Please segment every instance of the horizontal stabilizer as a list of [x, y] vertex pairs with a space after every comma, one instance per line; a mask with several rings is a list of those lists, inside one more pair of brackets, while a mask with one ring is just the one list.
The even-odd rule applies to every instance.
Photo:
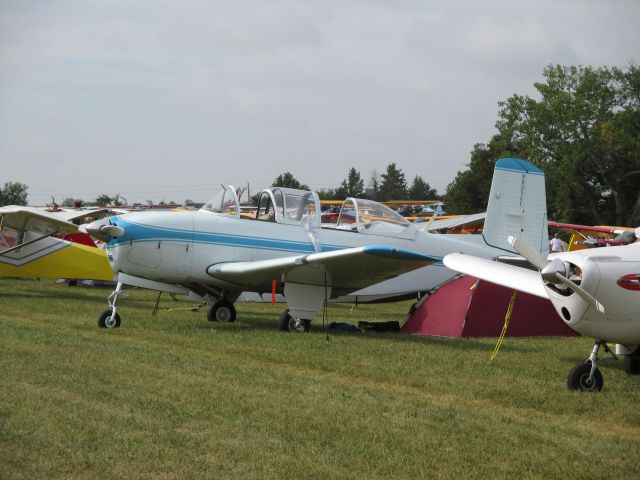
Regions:
[[548, 298], [548, 295], [539, 272], [468, 255], [455, 253], [444, 256], [444, 265], [451, 269], [486, 281], [534, 295], [543, 298]]
[[250, 289], [269, 291], [273, 280], [312, 285], [324, 285], [326, 280], [327, 286], [339, 291], [354, 291], [380, 282], [406, 272], [438, 262], [438, 259], [410, 251], [384, 246], [368, 246], [362, 247], [250, 262], [238, 262], [220, 263], [209, 266], [206, 271], [212, 277]]

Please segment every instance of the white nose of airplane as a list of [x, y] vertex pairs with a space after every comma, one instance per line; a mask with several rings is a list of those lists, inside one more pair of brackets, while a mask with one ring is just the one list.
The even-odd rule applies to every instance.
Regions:
[[80, 226], [80, 230], [101, 241], [107, 242], [112, 238], [116, 238], [122, 236], [124, 233], [124, 229], [110, 222], [109, 218], [105, 218], [93, 222], [89, 224]]

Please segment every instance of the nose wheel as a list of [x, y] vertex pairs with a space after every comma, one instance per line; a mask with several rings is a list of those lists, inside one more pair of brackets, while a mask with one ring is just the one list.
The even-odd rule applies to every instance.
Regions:
[[115, 291], [110, 295], [108, 300], [110, 308], [102, 313], [99, 317], [98, 322], [99, 328], [119, 328], [121, 324], [121, 320], [120, 316], [117, 312], [117, 302], [119, 297], [122, 292], [122, 283], [118, 281]]
[[597, 367], [599, 349], [602, 345], [606, 352], [612, 353], [604, 342], [596, 340], [591, 354], [587, 361], [574, 367], [569, 373], [567, 380], [568, 389], [580, 391], [601, 391], [603, 386], [603, 375]]
[[114, 316], [111, 309], [110, 309], [103, 312], [100, 316], [98, 320], [98, 324], [99, 328], [119, 328], [121, 323], [120, 315], [117, 312]]
[[567, 385], [569, 389], [583, 391], [600, 391], [603, 386], [603, 377], [599, 369], [595, 368], [593, 375], [591, 374], [592, 366], [591, 361], [589, 360], [586, 362], [575, 366], [570, 372], [567, 379]]

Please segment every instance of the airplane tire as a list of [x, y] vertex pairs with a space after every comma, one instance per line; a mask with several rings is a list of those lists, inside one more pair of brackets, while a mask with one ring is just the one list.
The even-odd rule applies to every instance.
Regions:
[[292, 333], [302, 333], [310, 331], [310, 320], [306, 319], [297, 319], [293, 317], [289, 314], [289, 310], [288, 309], [284, 311], [279, 320], [279, 326], [280, 330]]
[[278, 326], [280, 330], [284, 331], [288, 331], [288, 327], [289, 321], [291, 317], [288, 309], [283, 312], [278, 321]]
[[640, 355], [635, 353], [631, 355], [626, 355], [624, 358], [624, 368], [625, 372], [629, 375], [636, 375], [640, 374]]
[[112, 317], [112, 310], [105, 310], [100, 316], [98, 320], [98, 324], [99, 328], [109, 328], [107, 329], [115, 328], [119, 328], [121, 324], [121, 319], [118, 313], [115, 314], [115, 317]]
[[210, 321], [216, 321], [220, 322], [229, 323], [234, 322], [236, 318], [236, 310], [233, 304], [225, 300], [220, 300], [210, 306], [207, 312], [207, 319]]
[[569, 389], [583, 391], [600, 391], [603, 386], [603, 377], [599, 369], [595, 369], [593, 380], [590, 385], [587, 382], [591, 368], [591, 361], [576, 365], [570, 372], [567, 379], [567, 385]]

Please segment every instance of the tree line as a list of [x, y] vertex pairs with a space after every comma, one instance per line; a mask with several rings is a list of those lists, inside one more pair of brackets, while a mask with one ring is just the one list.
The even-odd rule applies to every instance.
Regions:
[[[396, 163], [392, 163], [387, 166], [385, 173], [379, 174], [374, 169], [366, 187], [360, 173], [353, 167], [348, 171], [347, 176], [337, 188], [325, 188], [318, 190], [318, 194], [321, 199], [328, 199], [343, 200], [349, 197], [366, 198], [378, 201], [397, 200], [407, 199], [412, 200], [436, 200], [440, 199], [436, 189], [431, 188], [429, 184], [418, 175], [415, 176], [410, 186], [407, 182], [405, 176], [401, 169], [397, 167]], [[308, 186], [297, 180], [291, 172], [282, 173], [272, 182], [271, 187], [283, 187], [310, 190]]]
[[543, 72], [545, 81], [533, 84], [540, 98], [515, 95], [500, 103], [496, 127], [498, 131], [487, 143], [475, 144], [467, 170], [459, 172], [444, 194], [448, 212], [473, 213], [484, 208], [488, 199], [493, 168], [497, 159], [505, 157], [519, 157], [527, 160], [544, 170], [546, 179], [548, 218], [558, 221], [571, 223], [628, 226], [640, 226], [640, 69], [632, 63], [628, 68], [548, 65]]

